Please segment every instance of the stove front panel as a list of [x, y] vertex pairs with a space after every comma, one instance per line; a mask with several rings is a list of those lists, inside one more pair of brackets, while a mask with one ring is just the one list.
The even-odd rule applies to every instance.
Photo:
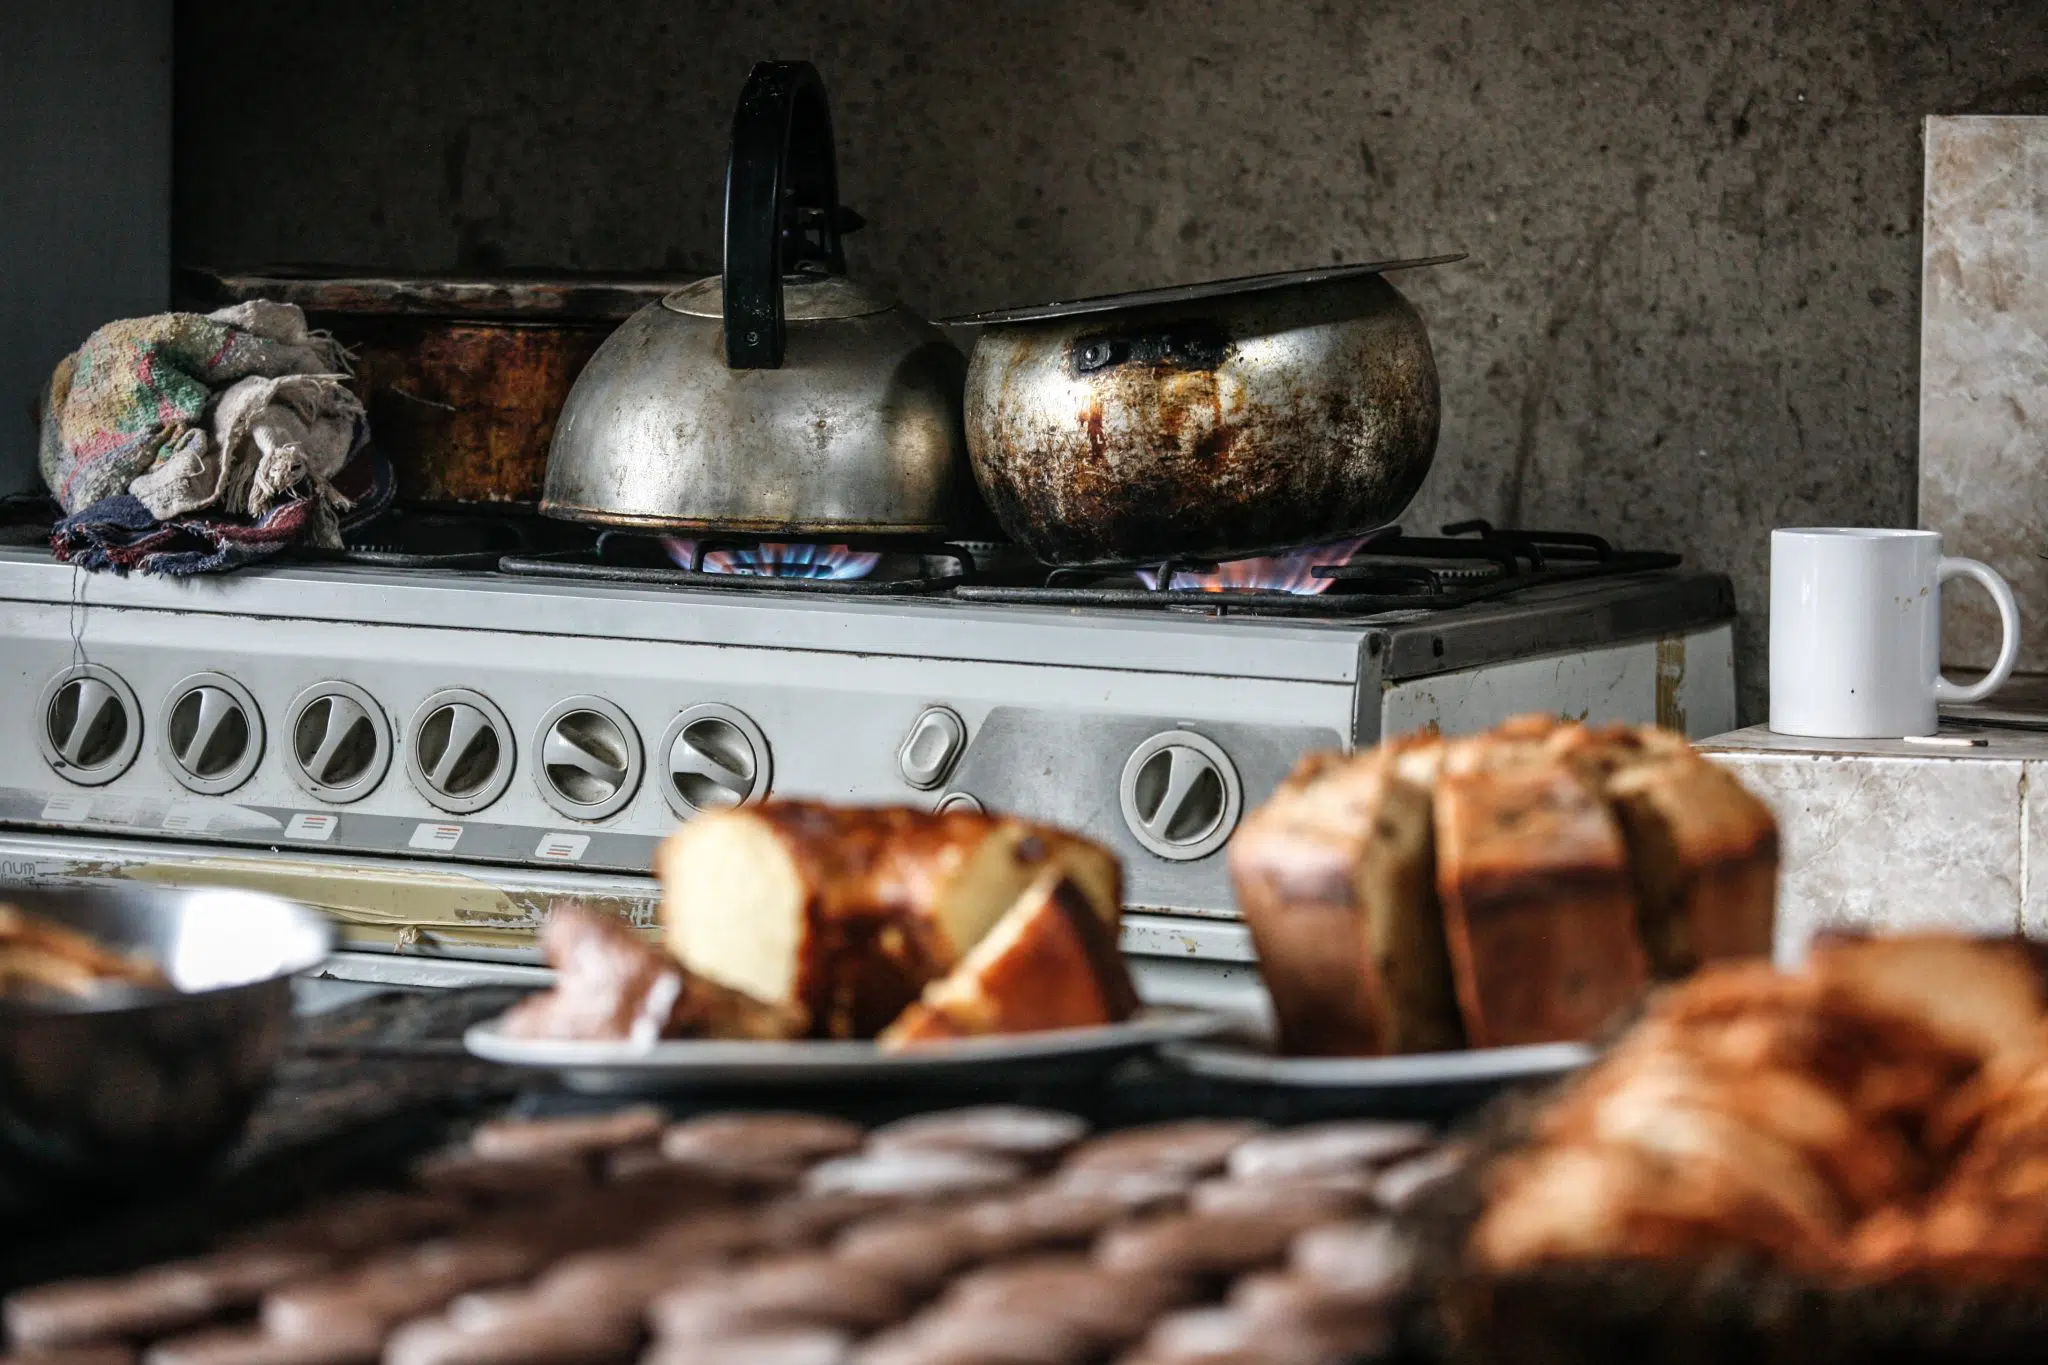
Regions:
[[[1728, 626], [1634, 622], [1635, 641], [1604, 645], [1557, 634], [1557, 616], [1505, 607], [1383, 625], [965, 606], [950, 602], [851, 605], [598, 589], [577, 600], [559, 583], [523, 593], [500, 579], [281, 570], [205, 584], [92, 579], [76, 589], [91, 605], [9, 594], [47, 589], [50, 566], [0, 558], [0, 827], [147, 846], [170, 840], [231, 860], [269, 850], [312, 867], [374, 858], [419, 871], [419, 892], [363, 893], [420, 933], [422, 896], [459, 905], [464, 944], [527, 943], [535, 918], [466, 899], [465, 880], [504, 868], [612, 898], [611, 881], [644, 878], [658, 840], [698, 804], [772, 795], [1013, 810], [1087, 832], [1121, 853], [1132, 908], [1195, 920], [1234, 918], [1222, 851], [1238, 819], [1260, 803], [1302, 753], [1422, 728], [1464, 733], [1523, 710], [1679, 725], [1696, 738], [1734, 726]], [[1597, 626], [1611, 598], [1641, 619], [1657, 587], [1614, 583], [1564, 604]], [[1412, 644], [1447, 670], [1379, 676]]]
[[1722, 626], [1613, 646], [1546, 655], [1390, 683], [1382, 689], [1381, 736], [1393, 736], [1430, 728], [1448, 735], [1487, 729], [1516, 714], [1555, 712], [1588, 721], [1654, 722], [1698, 740], [1737, 728], [1732, 628]]
[[[652, 933], [660, 892], [652, 878], [523, 868], [449, 865], [435, 867], [402, 860], [309, 854], [302, 850], [229, 849], [134, 838], [0, 831], [0, 885], [230, 887], [281, 895], [320, 908], [335, 921], [343, 950], [322, 971], [344, 979], [399, 985], [544, 984], [549, 978], [534, 944], [535, 931], [554, 908], [573, 903], [610, 911]], [[1236, 1014], [1256, 1023], [1271, 1016], [1246, 929], [1235, 923], [1133, 912], [1123, 922], [1122, 946], [1145, 1000], [1195, 1006]]]
[[[1356, 687], [1339, 683], [648, 641], [580, 639], [496, 631], [406, 628], [94, 606], [78, 645], [62, 608], [0, 602], [0, 697], [0, 825], [434, 861], [645, 874], [657, 843], [691, 805], [747, 793], [931, 806], [964, 800], [1059, 820], [1116, 846], [1128, 862], [1133, 905], [1221, 913], [1228, 908], [1219, 850], [1237, 816], [1264, 799], [1302, 750], [1350, 742]], [[383, 742], [357, 745], [371, 771], [323, 790], [306, 778], [328, 735], [361, 713]], [[563, 791], [590, 797], [591, 819], [564, 814]], [[87, 762], [58, 773], [68, 741]], [[105, 717], [117, 714], [129, 733], [112, 742]], [[92, 736], [86, 712], [111, 707]]]

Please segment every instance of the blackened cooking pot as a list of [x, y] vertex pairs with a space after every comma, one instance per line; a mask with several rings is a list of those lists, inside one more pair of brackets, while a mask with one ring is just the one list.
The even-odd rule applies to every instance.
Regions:
[[1432, 462], [1439, 425], [1439, 383], [1422, 319], [1381, 272], [1460, 258], [1335, 267], [974, 315], [949, 321], [983, 327], [969, 363], [964, 400], [968, 452], [980, 490], [1007, 534], [1048, 564], [1080, 565], [1244, 556], [1363, 532], [1391, 522], [1415, 495]]
[[314, 327], [331, 332], [352, 354], [353, 386], [365, 403], [377, 445], [393, 462], [399, 496], [408, 503], [536, 504], [541, 498], [548, 451], [562, 405], [585, 364], [623, 319], [674, 290], [684, 279], [589, 276], [407, 276], [273, 268], [242, 273], [187, 271], [181, 284], [210, 307], [259, 297], [299, 305]]

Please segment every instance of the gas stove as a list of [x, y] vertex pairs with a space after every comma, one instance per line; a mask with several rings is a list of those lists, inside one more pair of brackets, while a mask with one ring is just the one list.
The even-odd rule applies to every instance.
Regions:
[[[696, 812], [774, 795], [1010, 810], [1084, 831], [1118, 850], [1129, 874], [1126, 947], [1150, 996], [1256, 1009], [1249, 939], [1236, 920], [1222, 855], [1234, 830], [1306, 750], [1358, 746], [1422, 727], [1463, 733], [1529, 710], [1667, 724], [1701, 737], [1736, 724], [1728, 580], [1586, 537], [1461, 527], [1436, 537], [1380, 536], [1287, 558], [1246, 588], [1235, 567], [1182, 563], [1054, 574], [967, 546], [788, 547], [440, 526], [419, 517], [374, 544], [215, 578], [170, 581], [88, 575], [51, 561], [34, 536], [0, 537], [0, 882], [230, 884], [269, 888], [329, 909], [342, 926], [345, 970], [373, 979], [430, 982], [531, 976], [534, 928], [554, 905], [580, 899], [650, 923], [658, 892], [647, 873], [657, 841]], [[766, 560], [814, 578], [747, 577]]]

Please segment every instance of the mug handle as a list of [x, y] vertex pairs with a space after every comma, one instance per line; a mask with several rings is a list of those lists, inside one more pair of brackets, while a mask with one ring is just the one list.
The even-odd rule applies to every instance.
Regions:
[[1952, 682], [1938, 674], [1935, 683], [1935, 697], [1938, 702], [1975, 703], [1984, 701], [2006, 683], [2015, 666], [2019, 649], [2019, 614], [2011, 587], [1997, 572], [1983, 562], [1969, 558], [1943, 557], [1938, 561], [1936, 577], [1938, 585], [1958, 576], [1976, 579], [1990, 594], [2001, 616], [2002, 636], [1998, 657], [1990, 671], [1979, 681], [1968, 686]]

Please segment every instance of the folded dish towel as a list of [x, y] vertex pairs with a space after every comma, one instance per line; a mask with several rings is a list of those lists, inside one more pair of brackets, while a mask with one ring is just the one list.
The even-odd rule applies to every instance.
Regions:
[[[68, 516], [51, 541], [59, 557], [118, 571], [193, 573], [234, 567], [296, 543], [338, 548], [344, 523], [364, 520], [356, 501], [382, 487], [389, 502], [389, 471], [365, 468], [346, 480], [343, 471], [367, 458], [368, 425], [361, 403], [348, 388], [346, 352], [332, 338], [310, 331], [299, 308], [257, 299], [209, 314], [173, 313], [115, 322], [101, 328], [54, 372], [44, 404], [40, 466], [46, 483]], [[163, 543], [187, 547], [173, 554], [135, 548]], [[214, 552], [192, 552], [194, 538]]]
[[334, 505], [309, 494], [277, 503], [256, 519], [198, 515], [161, 520], [136, 495], [124, 493], [104, 498], [56, 523], [50, 539], [56, 558], [90, 570], [182, 576], [225, 571], [269, 557], [288, 546], [313, 543], [312, 524], [323, 515], [334, 516], [343, 534], [381, 514], [392, 502], [395, 481], [389, 461], [373, 448], [366, 448], [344, 466], [329, 486], [346, 510], [333, 512]]

